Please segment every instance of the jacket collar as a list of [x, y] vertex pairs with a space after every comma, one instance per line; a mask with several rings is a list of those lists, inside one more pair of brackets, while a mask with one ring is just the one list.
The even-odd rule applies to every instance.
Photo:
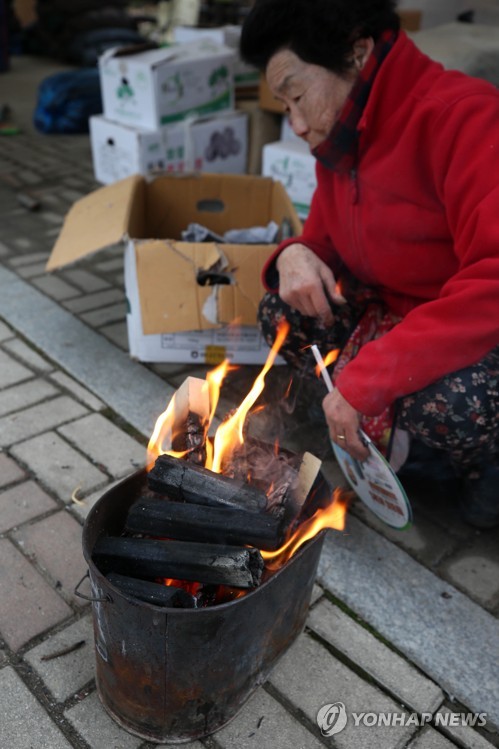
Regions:
[[340, 172], [350, 172], [355, 166], [357, 161], [359, 136], [365, 109], [376, 78], [383, 62], [396, 43], [397, 39], [397, 32], [387, 30], [381, 35], [376, 44], [364, 67], [360, 72], [356, 82], [344, 106], [340, 117], [325, 140], [312, 150], [313, 155], [327, 168]]

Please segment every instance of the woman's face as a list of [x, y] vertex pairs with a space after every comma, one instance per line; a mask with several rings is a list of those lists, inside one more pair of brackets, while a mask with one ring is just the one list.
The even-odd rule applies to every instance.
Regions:
[[365, 60], [362, 56], [353, 57], [353, 67], [343, 77], [322, 67], [305, 62], [289, 49], [282, 49], [272, 56], [266, 68], [266, 76], [268, 84], [276, 99], [282, 101], [289, 116], [291, 125], [296, 135], [304, 139], [312, 149], [319, 145], [328, 135], [338, 119]]

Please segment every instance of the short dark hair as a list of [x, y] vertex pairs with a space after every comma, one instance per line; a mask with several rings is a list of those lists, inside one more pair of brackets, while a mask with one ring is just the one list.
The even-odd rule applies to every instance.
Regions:
[[240, 52], [242, 59], [264, 71], [271, 57], [280, 49], [290, 49], [305, 62], [321, 66], [338, 74], [344, 74], [351, 66], [352, 46], [357, 39], [372, 37], [376, 42], [382, 32], [388, 29], [399, 30], [400, 22], [396, 9], [397, 0], [256, 0], [243, 25], [240, 43]]

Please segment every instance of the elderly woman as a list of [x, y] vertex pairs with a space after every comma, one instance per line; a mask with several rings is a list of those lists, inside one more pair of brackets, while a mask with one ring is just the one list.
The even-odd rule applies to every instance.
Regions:
[[317, 343], [323, 352], [340, 349], [333, 375], [336, 388], [322, 403], [331, 438], [360, 460], [367, 454], [358, 432], [361, 425], [383, 449], [389, 427], [394, 424], [420, 443], [443, 452], [462, 481], [461, 510], [466, 521], [482, 529], [499, 525], [499, 413], [497, 401], [499, 376], [499, 93], [490, 83], [449, 71], [420, 52], [402, 30], [392, 0], [256, 0], [243, 28], [240, 47], [243, 58], [263, 70], [274, 97], [283, 103], [295, 133], [306, 141], [316, 159], [317, 186], [302, 234], [281, 243], [263, 271], [267, 292], [260, 306], [260, 324], [270, 344], [283, 315], [293, 325], [283, 354], [291, 364], [306, 373], [312, 369], [307, 344]]

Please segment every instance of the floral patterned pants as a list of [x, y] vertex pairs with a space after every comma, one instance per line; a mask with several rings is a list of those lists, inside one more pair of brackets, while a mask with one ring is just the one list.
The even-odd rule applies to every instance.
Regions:
[[[499, 462], [499, 345], [480, 361], [471, 366], [449, 374], [421, 390], [403, 397], [395, 403], [392, 412], [396, 426], [409, 432], [411, 436], [434, 448], [447, 452], [458, 473], [466, 473], [485, 464]], [[349, 299], [349, 304], [334, 308], [335, 322], [329, 329], [314, 318], [304, 316], [284, 303], [277, 294], [267, 293], [262, 299], [259, 310], [259, 324], [269, 347], [273, 343], [278, 324], [284, 317], [292, 328], [279, 354], [306, 378], [315, 378], [315, 361], [307, 347], [315, 343], [323, 351], [350, 346], [350, 338], [366, 310], [366, 298]]]

